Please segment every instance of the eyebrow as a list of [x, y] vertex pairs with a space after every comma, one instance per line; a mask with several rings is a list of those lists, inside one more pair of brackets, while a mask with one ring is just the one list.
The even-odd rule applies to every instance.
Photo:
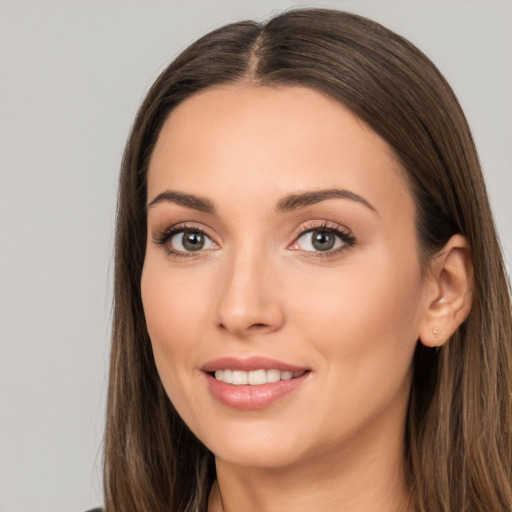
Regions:
[[287, 212], [313, 205], [326, 200], [333, 199], [347, 199], [358, 202], [377, 214], [379, 213], [374, 206], [369, 203], [366, 199], [355, 193], [344, 189], [327, 189], [325, 190], [313, 191], [297, 194], [293, 194], [286, 196], [277, 203], [276, 210], [278, 212]]
[[207, 213], [215, 213], [215, 207], [212, 201], [208, 199], [191, 194], [189, 194], [173, 191], [165, 191], [154, 198], [148, 205], [148, 209], [162, 202], [170, 202], [196, 210]]
[[[348, 199], [360, 203], [372, 211], [378, 214], [376, 208], [369, 203], [366, 199], [355, 193], [344, 189], [325, 189], [327, 190], [311, 191], [298, 194], [291, 194], [284, 197], [276, 204], [276, 213], [283, 213], [306, 207], [330, 199]], [[209, 199], [191, 194], [173, 191], [164, 191], [158, 195], [148, 203], [148, 209], [162, 202], [172, 202], [179, 205], [205, 213], [215, 213], [216, 209], [214, 203]]]

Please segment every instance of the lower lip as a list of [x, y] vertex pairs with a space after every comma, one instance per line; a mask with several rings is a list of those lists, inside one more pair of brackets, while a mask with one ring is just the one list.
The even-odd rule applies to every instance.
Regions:
[[224, 405], [233, 408], [245, 410], [252, 410], [261, 409], [267, 407], [296, 390], [306, 381], [309, 371], [298, 377], [260, 385], [238, 385], [228, 384], [218, 380], [208, 373], [205, 373], [209, 389], [214, 398]]

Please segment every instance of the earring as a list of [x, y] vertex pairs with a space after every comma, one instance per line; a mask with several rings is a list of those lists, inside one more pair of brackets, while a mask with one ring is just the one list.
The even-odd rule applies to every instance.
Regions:
[[[438, 328], [434, 328], [432, 331], [433, 334], [436, 339], [439, 339], [440, 334]], [[438, 353], [439, 352], [441, 347], [440, 346], [436, 346], [435, 349], [436, 353]]]

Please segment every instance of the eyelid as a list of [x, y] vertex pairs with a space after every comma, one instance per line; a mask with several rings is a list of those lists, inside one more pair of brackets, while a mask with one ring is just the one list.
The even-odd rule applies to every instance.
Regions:
[[157, 228], [153, 230], [152, 236], [153, 242], [157, 243], [161, 237], [168, 235], [176, 234], [178, 232], [184, 231], [188, 230], [201, 232], [205, 234], [212, 239], [216, 238], [211, 229], [207, 226], [203, 224], [192, 221], [184, 221], [169, 225], [164, 228]]
[[308, 233], [316, 231], [322, 231], [331, 232], [341, 240], [343, 246], [325, 251], [311, 251], [299, 249], [289, 249], [292, 250], [300, 251], [313, 257], [322, 257], [333, 256], [355, 245], [356, 241], [355, 237], [350, 229], [340, 224], [326, 220], [313, 220], [299, 226], [295, 231], [292, 242], [288, 246], [288, 248], [297, 243], [299, 239]]
[[292, 236], [294, 241], [300, 236], [308, 232], [318, 230], [334, 231], [338, 231], [343, 234], [349, 236], [353, 236], [352, 231], [344, 225], [331, 221], [324, 219], [320, 219], [316, 220], [310, 220], [304, 223], [302, 223], [294, 230], [294, 234]]
[[159, 231], [156, 231], [152, 236], [152, 240], [155, 245], [163, 246], [166, 248], [168, 255], [176, 257], [196, 257], [205, 252], [213, 250], [213, 248], [195, 251], [181, 251], [167, 246], [171, 239], [178, 234], [188, 231], [195, 231], [200, 233], [207, 237], [214, 244], [216, 249], [219, 245], [214, 236], [210, 233], [210, 229], [203, 225], [192, 222], [179, 222]]

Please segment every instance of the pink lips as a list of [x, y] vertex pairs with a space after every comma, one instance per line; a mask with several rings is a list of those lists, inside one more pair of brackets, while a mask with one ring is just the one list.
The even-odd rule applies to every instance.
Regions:
[[292, 365], [276, 360], [269, 358], [257, 356], [246, 359], [240, 359], [233, 357], [225, 357], [213, 360], [205, 364], [202, 368], [203, 371], [208, 372], [213, 372], [217, 370], [229, 369], [236, 370], [249, 371], [261, 369], [277, 369], [281, 371], [289, 371], [293, 373], [298, 371], [307, 370], [305, 368]]
[[[240, 359], [232, 357], [224, 357], [207, 362], [201, 369], [204, 373], [210, 393], [221, 403], [229, 407], [245, 410], [252, 410], [265, 408], [302, 386], [310, 374], [307, 368], [301, 367], [264, 357], [253, 357], [246, 359]], [[284, 372], [295, 372], [305, 371], [304, 375], [287, 380], [281, 380], [258, 385], [238, 385], [230, 384], [217, 380], [212, 374], [217, 370], [226, 370], [224, 369], [239, 370], [247, 372], [262, 369], [274, 369]]]

